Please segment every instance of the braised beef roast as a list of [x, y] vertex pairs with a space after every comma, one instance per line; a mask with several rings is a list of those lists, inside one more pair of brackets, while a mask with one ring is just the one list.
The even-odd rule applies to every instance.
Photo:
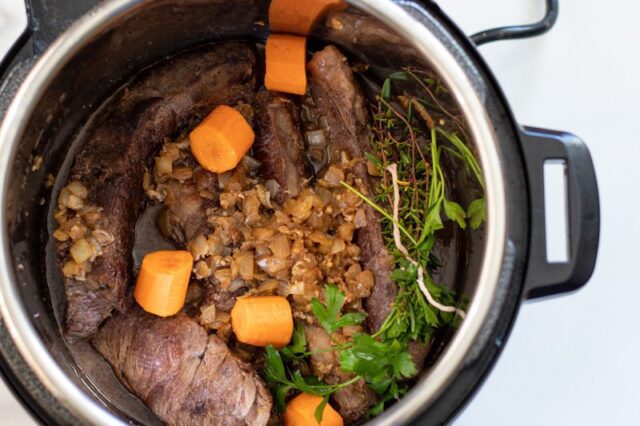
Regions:
[[182, 313], [169, 318], [162, 318], [146, 313], [136, 306], [125, 313], [118, 313], [104, 323], [93, 340], [94, 346], [113, 367], [120, 380], [145, 402], [160, 419], [172, 425], [265, 425], [269, 419], [272, 403], [271, 394], [252, 366], [238, 359], [216, 335], [210, 335], [190, 317]]
[[286, 96], [267, 91], [263, 91], [256, 96], [254, 107], [257, 118], [256, 123], [256, 139], [253, 149], [255, 157], [261, 162], [264, 178], [275, 180], [279, 186], [279, 190], [273, 197], [277, 202], [282, 203], [287, 199], [298, 195], [304, 180], [309, 178], [308, 169], [304, 155], [304, 141], [300, 129], [300, 111], [298, 105], [291, 99]]
[[[329, 156], [332, 163], [340, 160], [340, 152], [345, 151], [353, 158], [362, 158], [369, 149], [368, 115], [364, 95], [354, 79], [353, 73], [348, 64], [347, 59], [336, 47], [330, 45], [313, 55], [308, 65], [312, 97], [319, 114], [327, 119], [330, 142]], [[376, 332], [384, 322], [390, 312], [398, 290], [396, 284], [389, 278], [394, 262], [385, 247], [378, 214], [369, 205], [364, 206], [368, 224], [356, 233], [356, 243], [360, 246], [363, 266], [374, 272], [375, 278], [374, 290], [368, 299], [366, 307], [368, 313], [367, 324], [370, 331]], [[355, 171], [367, 193], [371, 194], [371, 186], [365, 163], [356, 165]]]
[[[91, 132], [86, 145], [78, 155], [70, 172], [69, 181], [80, 181], [88, 190], [87, 204], [101, 208], [99, 228], [107, 231], [113, 238], [113, 243], [105, 247], [103, 254], [96, 259], [84, 280], [67, 277], [64, 282], [67, 302], [65, 325], [68, 336], [91, 337], [104, 319], [110, 316], [113, 310], [123, 311], [125, 307], [125, 295], [131, 276], [131, 251], [134, 237], [133, 230], [143, 196], [142, 179], [145, 168], [160, 147], [164, 139], [182, 129], [193, 119], [207, 114], [217, 105], [251, 98], [255, 87], [253, 71], [256, 58], [251, 47], [244, 44], [233, 43], [213, 46], [176, 57], [157, 66], [142, 75], [117, 98]], [[69, 242], [64, 241], [57, 244], [58, 257], [62, 268], [68, 258]]]
[[409, 63], [414, 63], [420, 67], [420, 56], [414, 48], [406, 43], [396, 32], [373, 17], [353, 9], [342, 11], [338, 10], [329, 12], [324, 19], [323, 24], [314, 29], [318, 37], [341, 46], [357, 46], [357, 51], [351, 52], [366, 62], [375, 64], [382, 67], [397, 68], [398, 57]]

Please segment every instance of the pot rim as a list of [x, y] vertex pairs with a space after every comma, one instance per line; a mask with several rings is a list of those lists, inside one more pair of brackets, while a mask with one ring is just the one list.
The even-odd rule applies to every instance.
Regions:
[[[506, 195], [505, 180], [497, 149], [497, 138], [482, 98], [452, 51], [426, 27], [399, 5], [389, 0], [346, 0], [352, 5], [370, 14], [391, 27], [408, 41], [432, 66], [452, 91], [465, 117], [478, 152], [484, 173], [487, 214], [485, 233], [484, 257], [476, 288], [465, 319], [433, 367], [407, 395], [381, 415], [372, 420], [370, 424], [396, 424], [409, 421], [421, 412], [443, 391], [463, 365], [484, 325], [489, 319], [502, 267], [507, 232], [506, 221]], [[0, 249], [0, 312], [18, 350], [40, 381], [62, 404], [81, 419], [99, 425], [118, 424], [122, 421], [77, 387], [56, 363], [32, 324], [30, 316], [25, 310], [17, 289], [7, 228], [7, 192], [16, 149], [29, 123], [30, 116], [53, 79], [80, 49], [111, 26], [117, 20], [144, 5], [146, 0], [108, 0], [78, 20], [54, 42], [37, 62], [23, 83], [8, 109], [0, 130], [0, 185], [2, 192], [0, 222], [4, 227]]]

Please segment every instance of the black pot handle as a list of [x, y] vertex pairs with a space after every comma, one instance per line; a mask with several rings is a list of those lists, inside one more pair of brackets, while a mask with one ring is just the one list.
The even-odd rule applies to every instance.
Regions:
[[65, 30], [78, 18], [102, 1], [98, 0], [24, 0], [28, 21], [28, 26], [4, 58], [0, 58], [0, 81], [4, 80], [11, 70], [19, 63], [37, 57]]
[[531, 24], [500, 27], [482, 31], [470, 36], [476, 46], [492, 42], [504, 40], [528, 38], [544, 34], [554, 26], [557, 20], [559, 12], [559, 0], [546, 0], [546, 11], [542, 20]]
[[53, 41], [77, 19], [103, 0], [25, 0], [27, 11], [29, 26], [32, 32], [33, 36], [34, 51], [38, 54], [43, 52]]
[[[591, 276], [595, 266], [599, 240], [600, 223], [599, 196], [595, 172], [590, 154], [586, 146], [577, 136], [567, 133], [528, 127], [523, 127], [520, 132], [520, 137], [524, 151], [528, 178], [531, 208], [531, 228], [529, 256], [523, 296], [528, 299], [542, 297], [575, 290], [583, 286]], [[563, 160], [566, 164], [568, 239], [568, 261], [563, 263], [548, 263], [547, 258], [545, 231], [546, 227], [544, 185], [544, 168], [545, 160]]]

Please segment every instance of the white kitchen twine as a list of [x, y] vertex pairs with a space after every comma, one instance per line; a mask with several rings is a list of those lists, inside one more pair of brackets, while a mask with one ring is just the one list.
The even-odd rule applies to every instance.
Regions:
[[393, 193], [394, 194], [393, 205], [393, 235], [394, 241], [398, 249], [413, 266], [417, 267], [418, 274], [417, 281], [420, 289], [430, 304], [443, 312], [454, 312], [463, 319], [465, 318], [465, 312], [453, 306], [443, 305], [434, 299], [426, 287], [424, 280], [424, 268], [417, 262], [411, 258], [407, 250], [401, 240], [400, 232], [398, 224], [399, 216], [399, 207], [400, 199], [397, 172], [397, 166], [395, 163], [388, 166], [386, 169], [392, 176]]

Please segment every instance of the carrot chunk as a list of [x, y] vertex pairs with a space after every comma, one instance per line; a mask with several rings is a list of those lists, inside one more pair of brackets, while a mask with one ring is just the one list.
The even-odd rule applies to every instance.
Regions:
[[293, 319], [290, 305], [286, 298], [279, 296], [267, 296], [263, 297], [249, 297], [238, 299], [231, 311], [231, 318], [232, 328], [238, 341], [255, 346], [263, 346], [272, 345], [276, 347], [282, 347], [288, 344], [293, 332]]
[[306, 39], [302, 37], [280, 34], [271, 34], [267, 40], [265, 53], [266, 57], [266, 68], [265, 85], [268, 90], [277, 91], [301, 95], [305, 94], [307, 86], [306, 69]]
[[254, 131], [239, 111], [225, 105], [220, 105], [189, 134], [191, 151], [196, 159], [203, 168], [214, 173], [221, 173], [231, 170], [236, 167], [243, 157], [249, 150], [255, 139]]
[[269, 18], [270, 28], [272, 32], [276, 32], [289, 33], [303, 35], [308, 35], [315, 22], [331, 8], [343, 9], [347, 6], [343, 0], [272, 0], [269, 9]]
[[163, 317], [174, 315], [182, 309], [185, 301], [189, 280], [193, 265], [193, 258], [190, 252], [184, 251], [157, 251], [146, 255], [143, 259], [140, 272], [138, 276], [134, 292], [134, 297], [138, 304], [147, 312]]
[[343, 420], [339, 413], [337, 412], [328, 404], [323, 409], [322, 421], [319, 423], [315, 416], [315, 410], [322, 401], [322, 397], [305, 393], [302, 393], [291, 400], [287, 405], [284, 414], [284, 422], [285, 426], [307, 426], [311, 425], [330, 426], [343, 426]]

